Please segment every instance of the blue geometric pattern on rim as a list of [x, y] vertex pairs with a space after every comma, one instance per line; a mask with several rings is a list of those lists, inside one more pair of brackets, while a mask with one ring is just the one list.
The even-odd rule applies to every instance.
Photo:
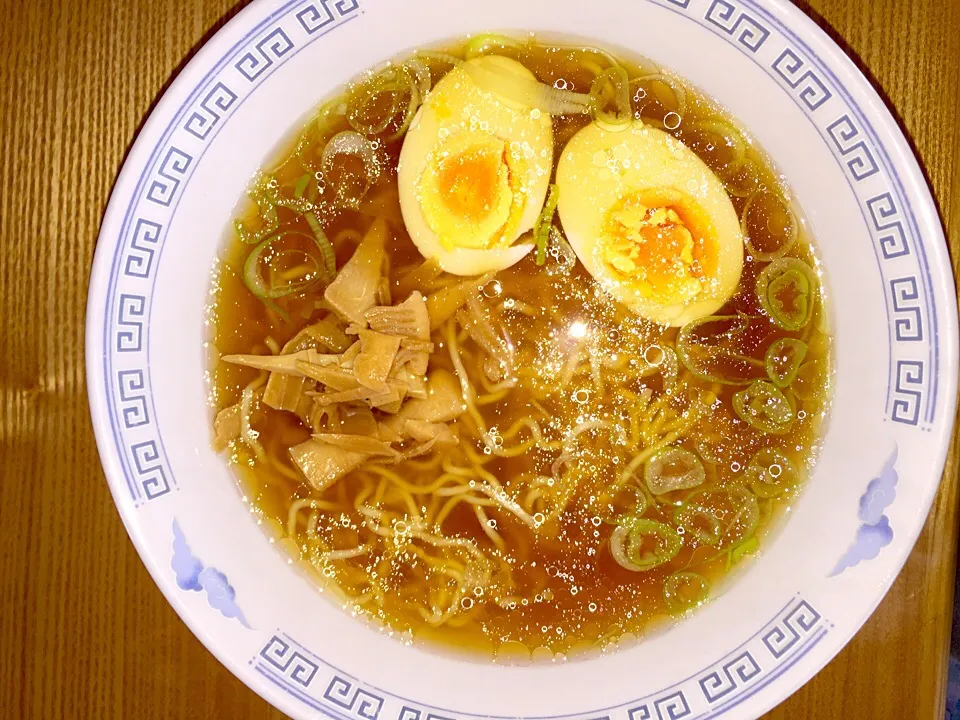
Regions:
[[[703, 720], [720, 715], [757, 693], [795, 664], [822, 640], [832, 626], [804, 599], [795, 597], [743, 644], [690, 678], [640, 700], [588, 713], [553, 716], [558, 720]], [[342, 720], [478, 720], [480, 716], [467, 712], [429, 706], [366, 684], [328, 663], [285, 633], [277, 631], [250, 662], [255, 671], [288, 694], [324, 715]]]
[[364, 690], [360, 684], [351, 682], [335, 674], [323, 694], [324, 698], [335, 705], [364, 720], [377, 720], [383, 705], [383, 698]]
[[[292, 0], [276, 10], [230, 50], [191, 93], [161, 137], [142, 173], [123, 222], [107, 288], [103, 335], [104, 368], [111, 427], [131, 497], [137, 505], [169, 494], [177, 485], [167, 461], [151, 393], [149, 316], [167, 230], [190, 178], [220, 129], [272, 72], [317, 39], [362, 13], [356, 0]], [[778, 82], [804, 112], [833, 153], [859, 203], [872, 238], [891, 324], [887, 413], [892, 422], [919, 427], [934, 422], [938, 394], [939, 340], [931, 272], [919, 226], [902, 183], [874, 128], [840, 81], [803, 41], [754, 0], [647, 0], [700, 24], [730, 42]], [[657, 720], [716, 717], [755, 694], [793, 666], [828, 633], [830, 626], [809, 603], [797, 598], [743, 646], [692, 678], [628, 705], [577, 716], [585, 720]], [[342, 720], [424, 720], [470, 716], [432, 708], [370, 688], [332, 667], [280, 632], [251, 663], [262, 677], [322, 714]]]
[[879, 172], [877, 164], [862, 135], [848, 115], [844, 115], [827, 127], [827, 132], [836, 148], [845, 159], [847, 168], [855, 180], [859, 182]]
[[303, 687], [308, 687], [319, 669], [319, 665], [310, 660], [302, 654], [296, 651], [290, 643], [286, 642], [275, 635], [260, 652], [260, 657], [276, 670], [290, 680]]
[[778, 73], [791, 88], [800, 90], [799, 96], [808, 110], [815, 111], [833, 96], [822, 80], [811, 70], [807, 66], [796, 52], [787, 46], [772, 65], [773, 69]]
[[185, 130], [200, 140], [204, 140], [215, 127], [239, 96], [222, 82], [218, 82], [198, 104], [197, 108], [187, 120], [184, 126]]
[[869, 199], [866, 204], [882, 255], [885, 260], [893, 259], [910, 254], [910, 248], [907, 242], [903, 221], [891, 194], [887, 192]]
[[756, 53], [763, 45], [770, 35], [770, 31], [760, 22], [749, 14], [740, 10], [732, 3], [725, 0], [714, 0], [704, 16], [709, 22], [727, 34], [735, 38], [737, 43], [751, 52]]
[[802, 639], [805, 633], [809, 633], [822, 618], [818, 612], [811, 607], [809, 603], [802, 601], [783, 618], [782, 622], [763, 635], [763, 643], [775, 658], [780, 659], [792, 650]]
[[[859, 204], [874, 242], [877, 266], [882, 279], [889, 329], [887, 417], [892, 422], [929, 428], [935, 418], [939, 388], [940, 345], [932, 275], [922, 235], [900, 177], [870, 121], [838, 78], [804, 41], [755, 0], [711, 0], [704, 14], [697, 13], [693, 3], [682, 9], [671, 0], [651, 0], [708, 28], [741, 50], [787, 91], [827, 144], [840, 165]], [[917, 298], [902, 295], [906, 287], [915, 287]], [[904, 308], [905, 299], [912, 304]]]
[[723, 665], [720, 669], [700, 679], [699, 683], [704, 694], [710, 702], [714, 702], [728, 695], [758, 675], [762, 671], [750, 653], [746, 651], [728, 663]]
[[157, 223], [142, 218], [137, 221], [126, 262], [124, 273], [130, 277], [148, 278], [152, 270], [152, 264], [160, 234], [163, 228]]
[[[361, 14], [356, 0], [294, 0], [278, 10], [232, 48], [187, 98], [162, 136], [138, 182], [121, 229], [119, 247], [112, 265], [106, 300], [107, 312], [104, 328], [104, 375], [108, 378], [107, 401], [111, 416], [111, 426], [129, 492], [137, 506], [168, 495], [177, 485], [169, 466], [151, 394], [149, 321], [154, 287], [167, 233], [183, 192], [200, 160], [226, 122], [276, 68], [316, 40]], [[324, 18], [323, 24], [308, 24], [310, 15]]]
[[154, 180], [147, 193], [147, 199], [166, 207], [170, 206], [193, 160], [192, 156], [176, 147], [169, 147]]
[[333, 0], [319, 0], [319, 2], [312, 3], [295, 15], [305, 31], [310, 35], [315, 34], [336, 21], [338, 17], [343, 17], [359, 9], [358, 1], [354, 0], [337, 0], [334, 6], [337, 13], [332, 12], [329, 7]]
[[877, 558], [882, 549], [892, 542], [894, 535], [889, 519], [884, 512], [896, 499], [896, 487], [899, 481], [899, 475], [896, 468], [899, 451], [896, 447], [890, 457], [878, 475], [869, 483], [865, 492], [861, 497], [858, 518], [861, 522], [853, 542], [829, 576], [836, 576], [861, 563]]
[[892, 298], [893, 312], [896, 317], [895, 326], [895, 335], [897, 340], [903, 342], [918, 342], [924, 339], [922, 315], [919, 305], [920, 296], [915, 277], [906, 277], [891, 280], [889, 284]]
[[142, 349], [143, 333], [143, 319], [146, 313], [146, 297], [139, 295], [121, 294], [119, 300], [116, 339], [116, 349], [117, 353], [138, 352]]
[[240, 60], [236, 62], [235, 67], [249, 82], [253, 82], [265, 72], [276, 62], [293, 49], [293, 43], [283, 29], [278, 27], [257, 43], [254, 48], [243, 55]]
[[126, 428], [130, 429], [149, 424], [150, 420], [147, 408], [147, 395], [144, 372], [140, 370], [127, 370], [118, 373], [119, 395], [122, 406], [123, 421]]

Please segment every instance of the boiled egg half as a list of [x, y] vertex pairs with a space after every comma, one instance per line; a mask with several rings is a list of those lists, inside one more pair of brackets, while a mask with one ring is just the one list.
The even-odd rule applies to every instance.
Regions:
[[411, 238], [425, 259], [435, 259], [445, 271], [459, 275], [476, 275], [509, 267], [520, 261], [535, 245], [517, 240], [534, 225], [542, 209], [550, 181], [553, 155], [552, 121], [550, 115], [514, 102], [496, 93], [497, 81], [508, 82], [512, 76], [535, 81], [533, 74], [517, 61], [499, 56], [486, 56], [463, 62], [448, 73], [428, 95], [405, 137], [398, 166], [399, 197], [404, 221]]
[[717, 312], [735, 294], [743, 268], [743, 240], [739, 218], [719, 178], [690, 148], [663, 131], [635, 120], [628, 128], [617, 131], [605, 130], [594, 122], [575, 135], [563, 151], [557, 170], [559, 197], [558, 212], [568, 240], [587, 270], [609, 294], [643, 318], [668, 326], [679, 326]]

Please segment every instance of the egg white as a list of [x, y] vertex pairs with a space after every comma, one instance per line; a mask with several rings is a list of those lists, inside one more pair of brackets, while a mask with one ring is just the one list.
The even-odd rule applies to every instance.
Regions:
[[[432, 90], [412, 123], [404, 141], [398, 167], [398, 185], [401, 209], [406, 227], [413, 241], [425, 258], [435, 258], [445, 271], [458, 275], [475, 275], [507, 268], [522, 260], [535, 246], [529, 242], [515, 244], [518, 238], [533, 227], [542, 209], [550, 181], [553, 156], [553, 135], [551, 115], [518, 105], [480, 88], [466, 71], [465, 63], [478, 63], [502, 73], [515, 73], [524, 78], [535, 79], [532, 73], [521, 64], [511, 59], [498, 56], [487, 56], [467, 61], [449, 72]], [[446, 249], [428, 224], [418, 197], [417, 183], [441, 142], [454, 133], [478, 133], [489, 134], [508, 143], [525, 144], [524, 174], [520, 179], [520, 190], [526, 196], [522, 214], [507, 242], [489, 249], [457, 247]]]
[[[679, 326], [717, 312], [732, 296], [738, 287], [743, 267], [743, 239], [739, 218], [720, 179], [693, 151], [667, 133], [636, 120], [628, 129], [608, 132], [593, 122], [574, 136], [563, 151], [558, 165], [559, 215], [568, 240], [587, 270], [609, 294], [642, 317], [666, 325]], [[631, 193], [659, 188], [675, 190], [693, 199], [711, 219], [717, 236], [717, 270], [694, 299], [686, 304], [661, 304], [654, 298], [644, 298], [611, 271], [602, 258], [600, 240], [607, 213], [620, 200]]]

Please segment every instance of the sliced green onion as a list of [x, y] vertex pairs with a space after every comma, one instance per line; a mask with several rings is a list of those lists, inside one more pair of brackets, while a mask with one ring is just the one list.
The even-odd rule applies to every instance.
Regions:
[[796, 378], [802, 363], [807, 354], [808, 350], [807, 344], [794, 338], [783, 338], [773, 343], [768, 349], [765, 362], [767, 375], [777, 388], [784, 388], [790, 385]]
[[[602, 74], [608, 68], [619, 64], [616, 58], [609, 53], [601, 49], [590, 46], [566, 45], [552, 45], [549, 51], [565, 51], [569, 53], [568, 57], [574, 59], [575, 54], [587, 55], [592, 57], [584, 58], [582, 57], [575, 59], [593, 72], [595, 76]], [[604, 64], [602, 66], [598, 60], [602, 60]]]
[[755, 534], [760, 520], [760, 509], [758, 499], [748, 488], [738, 487], [730, 490], [727, 494], [733, 510], [733, 517], [726, 520], [724, 539], [728, 541], [739, 542]]
[[738, 198], [748, 198], [754, 195], [761, 184], [757, 166], [754, 159], [748, 154], [738, 168], [719, 171], [718, 175], [721, 179], [728, 194]]
[[[349, 123], [355, 131], [369, 138], [376, 137], [388, 129], [392, 123], [397, 122], [396, 130], [385, 139], [389, 142], [398, 139], [406, 134], [419, 108], [432, 86], [432, 75], [426, 64], [418, 58], [412, 58], [397, 66], [390, 66], [355, 87], [352, 92], [347, 117]], [[389, 94], [389, 102], [385, 103], [380, 98]], [[409, 96], [404, 107], [402, 100], [404, 96]], [[402, 118], [396, 122], [402, 106]]]
[[777, 325], [789, 331], [798, 331], [810, 322], [815, 308], [818, 282], [815, 272], [807, 263], [795, 258], [780, 258], [770, 263], [757, 278], [755, 287], [761, 306]]
[[654, 495], [661, 495], [674, 491], [690, 489], [703, 484], [705, 477], [705, 470], [698, 457], [693, 453], [683, 448], [675, 447], [667, 447], [655, 453], [647, 462], [644, 472], [644, 478], [647, 486]]
[[783, 434], [790, 429], [796, 418], [796, 413], [788, 400], [778, 388], [769, 382], [757, 380], [748, 388], [735, 394], [732, 403], [737, 415], [750, 426], [764, 433], [775, 434]]
[[592, 103], [590, 94], [583, 94], [555, 88], [489, 63], [465, 63], [463, 67], [480, 89], [494, 94], [510, 102], [553, 115], [563, 115], [589, 112]]
[[277, 314], [284, 322], [289, 323], [291, 322], [291, 318], [289, 314], [275, 302], [269, 299], [263, 299], [265, 306], [270, 310]]
[[275, 232], [279, 226], [279, 218], [277, 212], [277, 205], [273, 200], [272, 194], [267, 187], [270, 176], [258, 173], [255, 177], [248, 191], [248, 196], [257, 205], [260, 224], [257, 229], [251, 230], [246, 223], [240, 220], [234, 220], [234, 226], [239, 239], [246, 244], [258, 244]]
[[733, 565], [741, 561], [744, 557], [756, 554], [760, 547], [758, 539], [754, 534], [729, 549], [728, 554], [726, 568], [727, 570], [731, 569]]
[[432, 76], [430, 70], [424, 62], [417, 58], [411, 58], [404, 62], [402, 67], [413, 77], [416, 82], [416, 86], [422, 99], [429, 93], [432, 87]]
[[[741, 216], [741, 227], [746, 248], [755, 259], [763, 261], [772, 261], [783, 257], [795, 244], [799, 236], [799, 223], [792, 210], [779, 195], [768, 192], [755, 193], [748, 201]], [[774, 247], [761, 247], [755, 241], [758, 234], [756, 226], [757, 220], [753, 215], [759, 215], [769, 236], [779, 235], [779, 243]], [[786, 218], [782, 228], [778, 222], [776, 227], [771, 227], [774, 212]], [[765, 206], [775, 205], [774, 209]]]
[[745, 313], [734, 316], [712, 316], [690, 322], [680, 330], [676, 343], [676, 352], [681, 363], [694, 375], [702, 380], [729, 385], [747, 385], [760, 377], [764, 363], [744, 356], [737, 351], [752, 320]]
[[[641, 114], [651, 93], [654, 99], [668, 112], [674, 111], [682, 118], [686, 116], [687, 104], [686, 92], [681, 83], [670, 76], [662, 73], [658, 73], [632, 79], [629, 84], [631, 97], [637, 105], [636, 111]], [[663, 101], [655, 86], [658, 83], [668, 88], [673, 95], [673, 108]]]
[[689, 572], [681, 572], [670, 576], [665, 582], [663, 588], [663, 595], [669, 610], [675, 613], [683, 612], [702, 605], [706, 600], [709, 594], [709, 584], [706, 579], [697, 573]]
[[[679, 363], [677, 353], [670, 347], [662, 347], [663, 358], [658, 367], [662, 382], [664, 392], [672, 392], [676, 386], [679, 373]], [[704, 397], [698, 397], [699, 402]]]
[[810, 360], [801, 366], [793, 383], [792, 390], [797, 397], [805, 401], [811, 401], [822, 395], [827, 388], [825, 362], [821, 360]]
[[[426, 93], [420, 90], [422, 81], [410, 75], [412, 71], [404, 65], [403, 72], [410, 77], [409, 94], [410, 96], [401, 121], [395, 132], [388, 136], [387, 141], [391, 142], [405, 136], [416, 115], [417, 111], [424, 99]], [[429, 93], [430, 76], [428, 72], [426, 81], [427, 89]]]
[[419, 50], [416, 54], [418, 58], [423, 58], [427, 60], [448, 64], [456, 66], [462, 62], [461, 58], [457, 57], [452, 54], [440, 51], [428, 50]]
[[403, 94], [411, 89], [413, 81], [410, 75], [393, 66], [389, 66], [355, 85], [348, 95], [346, 120], [354, 130], [369, 137], [378, 135], [387, 129], [399, 111]]
[[701, 458], [708, 463], [715, 464], [724, 462], [724, 455], [726, 451], [725, 445], [727, 440], [714, 429], [708, 426], [698, 433], [694, 441], [694, 447]]
[[[689, 123], [685, 123], [681, 135], [684, 143], [698, 154], [716, 171], [727, 173], [733, 173], [742, 166], [746, 158], [747, 146], [742, 133], [734, 125], [718, 120], [696, 120]], [[719, 153], [726, 148], [732, 157], [725, 158]]]
[[294, 195], [297, 199], [303, 197], [312, 176], [312, 173], [306, 173], [299, 178], [294, 188]]
[[488, 33], [484, 33], [476, 36], [470, 39], [465, 48], [464, 54], [466, 58], [470, 59], [491, 53], [493, 50], [511, 48], [519, 49], [521, 45], [517, 40], [503, 35]]
[[279, 224], [276, 207], [271, 205], [266, 207], [262, 206], [260, 211], [261, 227], [255, 230], [249, 229], [246, 223], [240, 220], [234, 220], [234, 227], [238, 237], [244, 244], [256, 244], [261, 242], [268, 236], [276, 232]]
[[559, 199], [559, 190], [557, 184], [551, 184], [548, 193], [544, 206], [534, 225], [534, 237], [536, 241], [536, 262], [537, 266], [543, 266], [546, 261], [547, 244]]
[[683, 545], [683, 539], [674, 528], [667, 524], [642, 518], [626, 517], [612, 533], [610, 541], [610, 551], [615, 561], [625, 569], [636, 572], [644, 572], [663, 565], [676, 557]]
[[773, 448], [765, 448], [754, 455], [744, 473], [746, 479], [755, 495], [761, 498], [769, 498], [778, 497], [784, 493], [795, 488], [799, 480], [799, 475], [794, 465], [787, 456], [777, 449]]
[[350, 187], [343, 181], [335, 185], [336, 204], [341, 207], [356, 208], [379, 177], [380, 167], [377, 161], [374, 147], [369, 140], [356, 131], [343, 131], [333, 137], [324, 149], [321, 161], [321, 167], [327, 182], [331, 184], [332, 170], [339, 155], [355, 155], [363, 161], [364, 175], [361, 182], [355, 183], [356, 187]]
[[307, 214], [303, 215], [310, 226], [313, 233], [316, 244], [320, 250], [325, 272], [325, 280], [328, 284], [333, 281], [337, 272], [335, 250], [332, 244], [324, 232], [317, 217], [313, 214]]
[[634, 118], [630, 98], [629, 78], [625, 70], [619, 64], [606, 69], [594, 80], [590, 94], [595, 122], [603, 129], [614, 132], [625, 130], [632, 124]]
[[333, 126], [342, 122], [348, 110], [347, 104], [343, 99], [341, 95], [325, 104], [319, 109], [314, 117], [305, 127], [298, 140], [296, 153], [305, 167], [313, 171], [321, 170], [318, 163], [319, 158], [315, 157], [315, 153], [322, 147]]
[[268, 205], [275, 207], [283, 207], [301, 214], [315, 209], [313, 203], [301, 196], [284, 194], [281, 190], [281, 184], [273, 174], [260, 174], [257, 179], [254, 191], [256, 196], [263, 199]]
[[674, 513], [674, 522], [684, 530], [684, 536], [692, 536], [700, 545], [715, 546], [720, 543], [722, 535], [722, 528], [719, 520], [714, 511], [696, 501], [696, 497], [703, 497], [703, 492], [678, 508]]
[[303, 291], [318, 281], [319, 277], [309, 278], [305, 280], [274, 287], [268, 286], [264, 280], [260, 271], [260, 264], [265, 252], [276, 243], [289, 237], [298, 237], [311, 238], [303, 233], [295, 231], [286, 231], [277, 234], [259, 243], [251, 252], [245, 261], [243, 276], [245, 284], [252, 294], [262, 300], [273, 300]]

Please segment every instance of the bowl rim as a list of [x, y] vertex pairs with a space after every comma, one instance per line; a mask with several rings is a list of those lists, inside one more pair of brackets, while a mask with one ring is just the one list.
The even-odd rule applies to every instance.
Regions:
[[[176, 101], [194, 86], [194, 78], [217, 61], [226, 42], [241, 31], [298, 3], [279, 0], [254, 0], [207, 40], [164, 91], [150, 111], [124, 161], [104, 214], [91, 273], [87, 304], [86, 363], [89, 402], [99, 452], [114, 501], [131, 541], [161, 592], [190, 630], [224, 666], [273, 706], [278, 699], [253, 682], [243, 665], [232, 659], [207, 632], [201, 619], [186, 607], [145, 540], [129, 499], [123, 495], [124, 484], [113, 444], [101, 420], [108, 411], [99, 368], [104, 358], [99, 354], [100, 324], [104, 314], [100, 305], [106, 290], [103, 276], [115, 249], [115, 238], [111, 236], [111, 224], [129, 205], [127, 189], [157, 141]], [[764, 0], [764, 14], [773, 14], [801, 45], [817, 44], [816, 54], [828, 67], [841, 69], [867, 97], [859, 102], [882, 135], [886, 148], [895, 151], [897, 170], [908, 189], [903, 193], [918, 205], [912, 209], [925, 233], [933, 284], [955, 295], [956, 289], [939, 212], [918, 159], [897, 120], [872, 83], [834, 40], [809, 17], [787, 0]], [[790, 695], [827, 664], [862, 627], [886, 595], [907, 560], [924, 525], [919, 522], [907, 532], [887, 581], [858, 620], [812, 671], [791, 674]], [[943, 380], [947, 403], [943, 411], [950, 420], [940, 424], [937, 441], [939, 452], [934, 464], [942, 470], [946, 460], [957, 401], [957, 373], [949, 372]], [[957, 306], [951, 302], [942, 307], [946, 322], [941, 335], [943, 355], [941, 367], [954, 372], [957, 366]], [[928, 514], [940, 485], [930, 482], [921, 502]], [[739, 0], [748, 5], [757, 5], [757, 0]], [[770, 707], [787, 697], [786, 693]]]

